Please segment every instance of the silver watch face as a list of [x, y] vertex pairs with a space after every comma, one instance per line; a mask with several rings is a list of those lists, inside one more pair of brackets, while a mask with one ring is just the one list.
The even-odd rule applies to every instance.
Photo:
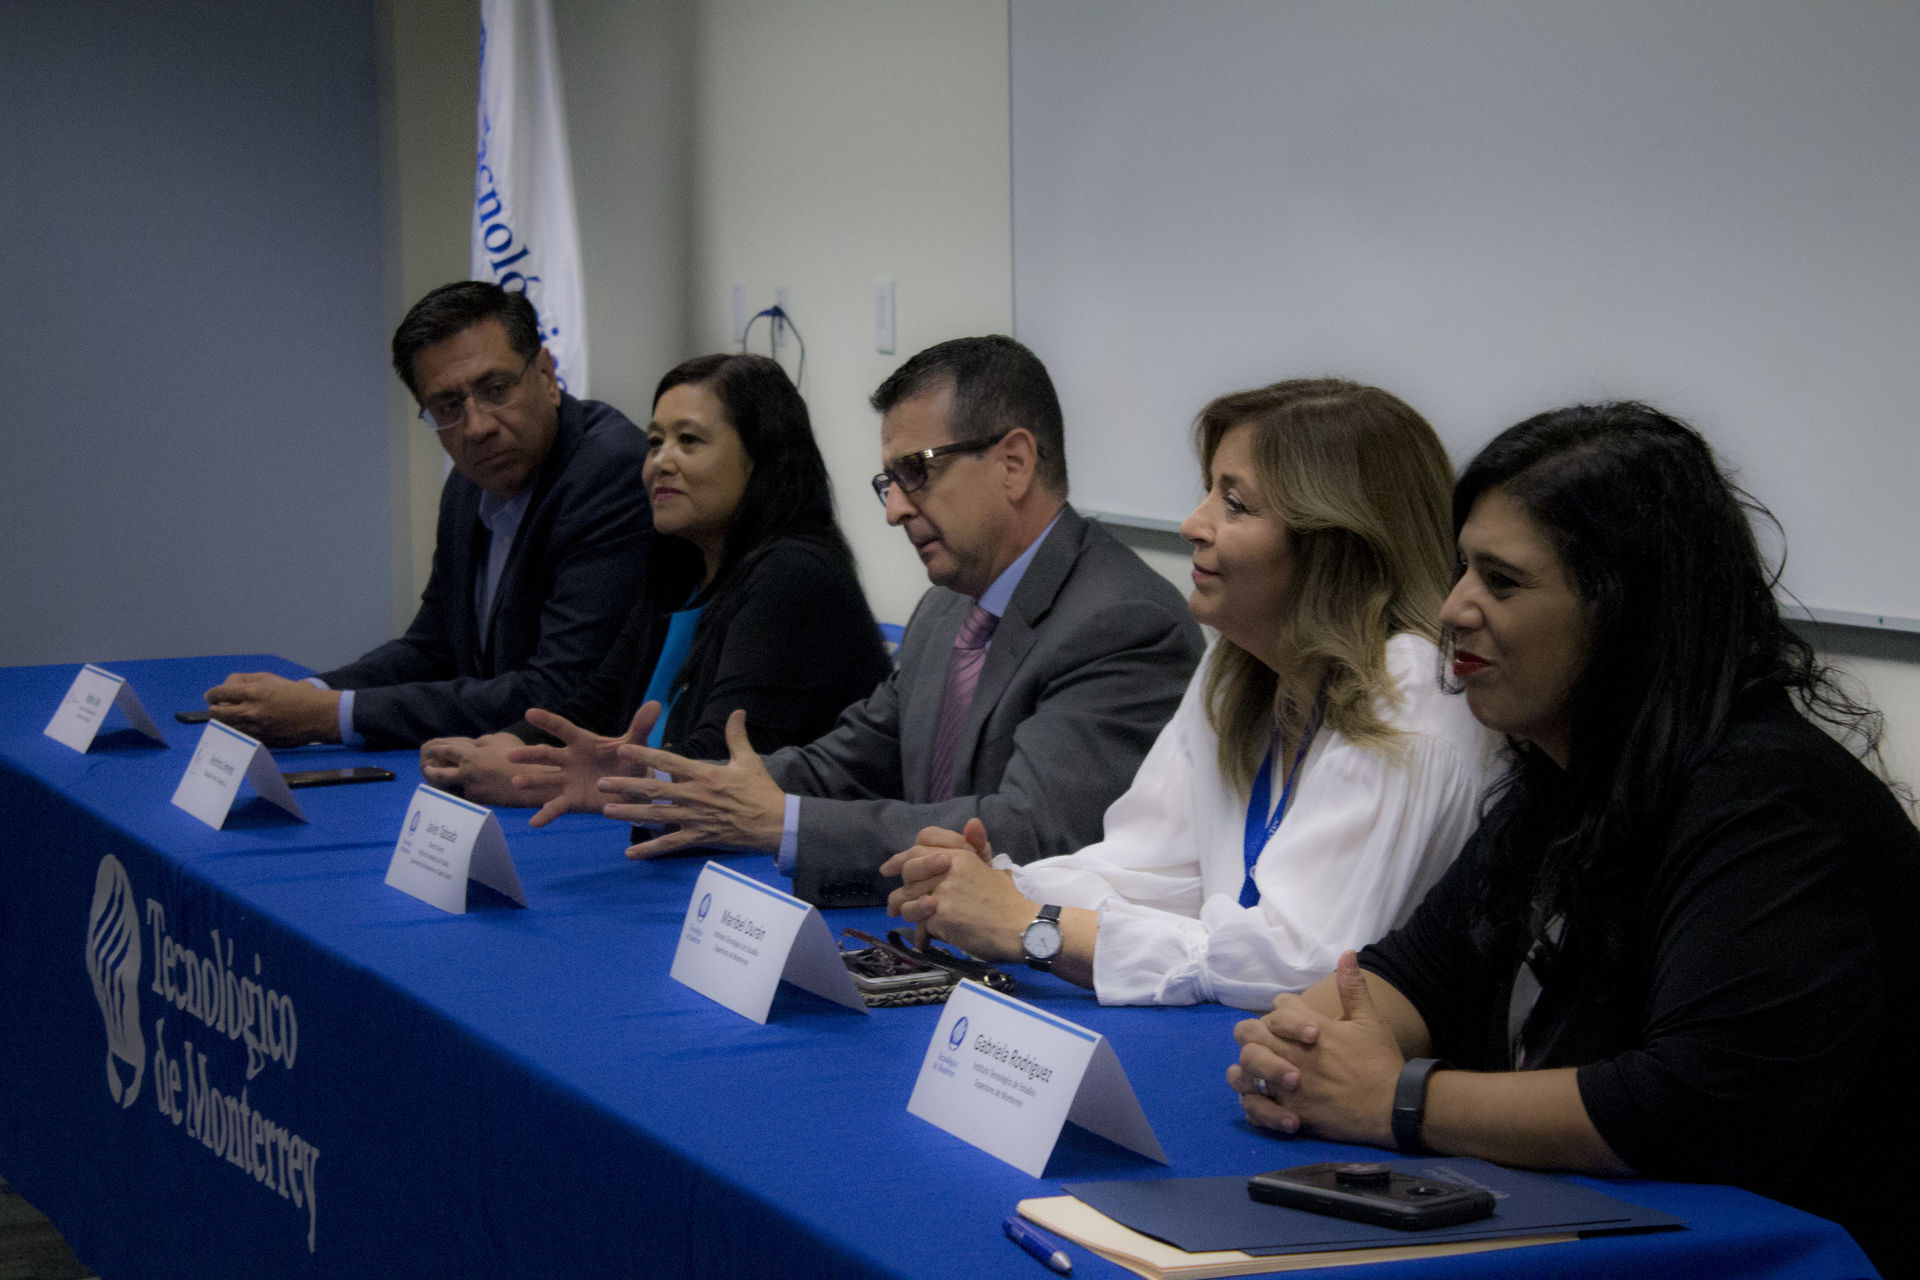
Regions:
[[1063, 937], [1059, 924], [1055, 921], [1047, 919], [1037, 919], [1026, 926], [1022, 936], [1023, 947], [1028, 957], [1039, 960], [1050, 960], [1058, 956], [1063, 946]]

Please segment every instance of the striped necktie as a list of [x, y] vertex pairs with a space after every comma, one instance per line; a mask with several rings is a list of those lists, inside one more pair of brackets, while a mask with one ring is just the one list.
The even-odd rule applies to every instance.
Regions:
[[971, 608], [954, 642], [945, 692], [937, 725], [929, 778], [932, 802], [952, 798], [961, 729], [974, 696], [990, 640], [1000, 619], [976, 603]]

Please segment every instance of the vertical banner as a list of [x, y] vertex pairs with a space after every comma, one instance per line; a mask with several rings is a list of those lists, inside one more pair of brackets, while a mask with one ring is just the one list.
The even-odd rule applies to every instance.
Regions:
[[475, 206], [471, 238], [471, 276], [527, 295], [539, 314], [543, 342], [556, 361], [562, 387], [579, 398], [588, 396], [588, 349], [584, 313], [581, 260], [559, 69], [549, 0], [483, 0]]

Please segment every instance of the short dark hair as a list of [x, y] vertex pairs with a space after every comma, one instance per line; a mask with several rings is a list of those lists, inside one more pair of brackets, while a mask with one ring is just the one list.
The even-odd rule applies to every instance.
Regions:
[[768, 356], [725, 353], [695, 357], [671, 369], [656, 386], [654, 405], [669, 389], [686, 384], [703, 386], [714, 392], [753, 465], [735, 516], [728, 529], [717, 584], [752, 552], [776, 537], [801, 533], [822, 536], [852, 557], [835, 521], [831, 480], [811, 428], [807, 406], [784, 369]]
[[1027, 429], [1034, 437], [1039, 449], [1038, 477], [1049, 491], [1065, 497], [1068, 486], [1063, 419], [1055, 388], [1042, 362], [1026, 346], [1002, 334], [949, 340], [919, 352], [904, 363], [875, 390], [869, 402], [882, 415], [900, 403], [951, 385], [954, 395], [950, 426], [954, 442], [986, 438], [1015, 427]]
[[490, 282], [468, 280], [445, 284], [429, 292], [410, 309], [394, 332], [391, 345], [393, 368], [417, 399], [418, 391], [412, 367], [421, 350], [451, 337], [489, 318], [500, 320], [512, 351], [529, 361], [542, 346], [537, 311], [523, 292], [505, 290]]
[[[1498, 436], [1469, 464], [1455, 487], [1452, 513], [1456, 535], [1481, 497], [1495, 491], [1512, 498], [1554, 547], [1584, 608], [1589, 660], [1570, 693], [1571, 740], [1564, 774], [1537, 750], [1523, 749], [1490, 798], [1483, 831], [1493, 861], [1477, 924], [1483, 940], [1522, 930], [1602, 974], [1622, 951], [1632, 858], [1695, 769], [1719, 746], [1735, 708], [1762, 691], [1788, 691], [1804, 709], [1876, 763], [1881, 717], [1836, 687], [1807, 642], [1786, 625], [1774, 594], [1779, 574], [1763, 558], [1750, 520], [1777, 521], [1723, 474], [1708, 443], [1690, 426], [1640, 401], [1573, 405], [1529, 418]], [[1544, 935], [1545, 923], [1566, 918], [1565, 948]]]

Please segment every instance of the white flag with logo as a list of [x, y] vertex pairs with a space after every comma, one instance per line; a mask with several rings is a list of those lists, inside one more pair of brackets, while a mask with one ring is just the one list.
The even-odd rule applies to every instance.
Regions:
[[563, 388], [579, 397], [588, 395], [588, 355], [579, 242], [557, 54], [548, 0], [483, 0], [475, 212], [472, 227], [471, 278], [492, 281], [509, 290], [524, 291], [539, 313], [543, 343], [555, 358]]

